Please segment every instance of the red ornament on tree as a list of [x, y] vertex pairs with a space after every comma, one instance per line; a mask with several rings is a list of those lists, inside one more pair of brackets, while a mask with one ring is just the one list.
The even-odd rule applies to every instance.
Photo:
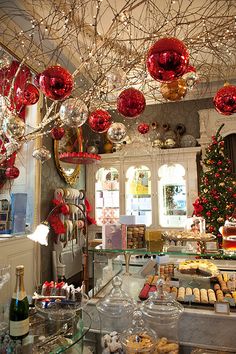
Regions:
[[15, 179], [19, 176], [20, 172], [18, 168], [14, 166], [12, 167], [8, 167], [5, 172], [5, 175], [7, 179]]
[[49, 98], [55, 100], [61, 100], [66, 98], [70, 95], [73, 88], [73, 78], [72, 76], [67, 70], [60, 66], [51, 66], [42, 72], [40, 76], [39, 81], [40, 87], [43, 93]]
[[189, 54], [187, 49], [183, 42], [177, 39], [178, 38], [163, 38], [159, 40], [149, 49], [146, 62], [148, 71], [152, 77], [156, 80], [163, 82], [168, 82], [180, 77], [185, 73], [188, 66], [189, 58]]
[[234, 113], [236, 113], [236, 86], [230, 85], [225, 85], [225, 86], [220, 89], [219, 89], [214, 98], [213, 101], [215, 108], [220, 114], [225, 115], [230, 115]]
[[117, 109], [120, 114], [127, 118], [135, 118], [141, 114], [144, 111], [146, 104], [145, 98], [142, 92], [136, 89], [132, 88], [128, 88], [120, 93], [117, 100]]
[[137, 130], [138, 128], [139, 133], [144, 134], [148, 133], [149, 129], [150, 129], [149, 124], [145, 123], [141, 123], [139, 124]]
[[111, 125], [112, 121], [112, 118], [110, 114], [106, 110], [98, 109], [93, 112], [92, 112], [88, 118], [88, 124], [93, 131], [97, 133], [103, 133], [107, 131]]
[[51, 137], [55, 140], [58, 140], [62, 139], [63, 135], [64, 137], [65, 131], [63, 127], [53, 127], [51, 130], [50, 135], [51, 133]]
[[36, 86], [30, 83], [27, 83], [25, 86], [24, 90], [18, 89], [17, 90], [15, 100], [16, 103], [20, 105], [26, 105], [24, 106], [31, 105], [32, 105], [38, 102], [39, 98], [39, 91]]
[[3, 68], [0, 71], [0, 94], [6, 96], [9, 94], [10, 89], [13, 79], [14, 78], [15, 78], [13, 94], [13, 97], [16, 92], [17, 88], [21, 88], [23, 90], [27, 81], [31, 80], [31, 74], [29, 68], [24, 65], [21, 66], [16, 77], [15, 76], [20, 64], [18, 61], [12, 61], [11, 65], [9, 67]]

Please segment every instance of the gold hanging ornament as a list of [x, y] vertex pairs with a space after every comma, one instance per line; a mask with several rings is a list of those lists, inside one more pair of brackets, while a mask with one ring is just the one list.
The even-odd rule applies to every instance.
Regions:
[[181, 78], [178, 79], [171, 82], [161, 84], [160, 91], [164, 99], [172, 101], [177, 101], [181, 99], [186, 95], [187, 89], [187, 85], [185, 80]]

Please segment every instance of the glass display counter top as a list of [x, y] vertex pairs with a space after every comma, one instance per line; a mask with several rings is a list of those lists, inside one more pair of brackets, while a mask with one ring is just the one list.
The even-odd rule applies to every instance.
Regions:
[[7, 332], [4, 334], [0, 333], [0, 353], [39, 354], [57, 354], [65, 352], [70, 353], [70, 348], [75, 348], [77, 354], [83, 354], [83, 339], [90, 329], [91, 323], [91, 316], [85, 311], [78, 311], [73, 318], [57, 321], [59, 320], [49, 320], [48, 317], [40, 315], [33, 310], [30, 316], [30, 331], [28, 336], [23, 339], [22, 343], [19, 341], [15, 341], [11, 340]]

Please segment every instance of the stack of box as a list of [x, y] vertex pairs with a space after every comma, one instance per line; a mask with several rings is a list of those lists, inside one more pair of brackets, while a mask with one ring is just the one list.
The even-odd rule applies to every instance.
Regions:
[[145, 236], [145, 232], [146, 226], [143, 224], [125, 225], [123, 224], [121, 228], [122, 232], [122, 248], [125, 249], [141, 249], [146, 247]]

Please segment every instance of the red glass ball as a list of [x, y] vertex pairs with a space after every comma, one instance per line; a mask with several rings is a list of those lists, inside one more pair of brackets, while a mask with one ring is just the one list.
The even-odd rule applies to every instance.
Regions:
[[36, 74], [33, 80], [34, 85], [38, 88], [40, 88], [40, 83], [39, 82], [41, 73], [37, 73], [39, 74]]
[[12, 167], [8, 167], [5, 172], [5, 175], [7, 179], [15, 179], [19, 176], [20, 172], [18, 168], [14, 166]]
[[39, 98], [39, 91], [36, 86], [30, 83], [27, 83], [24, 88], [24, 90], [18, 89], [17, 90], [15, 98], [15, 102], [18, 104], [23, 105], [32, 105], [38, 102]]
[[17, 91], [17, 88], [21, 88], [23, 90], [27, 81], [31, 80], [31, 73], [29, 69], [29, 68], [24, 65], [22, 65], [16, 77], [15, 76], [20, 64], [18, 61], [12, 61], [11, 65], [9, 67], [3, 68], [0, 71], [0, 94], [6, 96], [8, 95], [10, 90], [13, 79], [14, 78], [15, 78], [13, 94]]
[[159, 40], [150, 48], [148, 52], [146, 61], [147, 69], [151, 76], [156, 80], [163, 82], [168, 82], [173, 80], [181, 76], [185, 73], [188, 66], [189, 58], [189, 54], [187, 49], [183, 42], [175, 38], [172, 37], [168, 38], [163, 38]]
[[231, 85], [227, 85], [218, 90], [213, 100], [213, 101], [215, 108], [220, 114], [225, 115], [230, 115], [234, 113], [236, 113], [236, 86]]
[[49, 98], [55, 100], [61, 100], [66, 98], [69, 97], [73, 88], [73, 78], [72, 76], [67, 70], [60, 66], [51, 66], [42, 72], [40, 76], [39, 81], [40, 87], [43, 93]]
[[149, 128], [149, 124], [145, 123], [141, 123], [139, 124], [137, 130], [138, 128], [139, 133], [144, 134], [148, 133], [150, 126]]
[[65, 131], [63, 127], [53, 127], [51, 130], [50, 135], [51, 133], [51, 137], [55, 140], [58, 140], [62, 139], [63, 135], [64, 137]]
[[88, 118], [88, 124], [93, 131], [97, 133], [102, 133], [107, 131], [111, 125], [112, 121], [112, 118], [110, 114], [106, 110], [98, 109], [97, 110], [91, 113]]
[[128, 88], [121, 92], [117, 100], [117, 109], [120, 114], [127, 118], [135, 118], [141, 114], [144, 111], [146, 104], [145, 98], [142, 92], [136, 89], [132, 88]]

